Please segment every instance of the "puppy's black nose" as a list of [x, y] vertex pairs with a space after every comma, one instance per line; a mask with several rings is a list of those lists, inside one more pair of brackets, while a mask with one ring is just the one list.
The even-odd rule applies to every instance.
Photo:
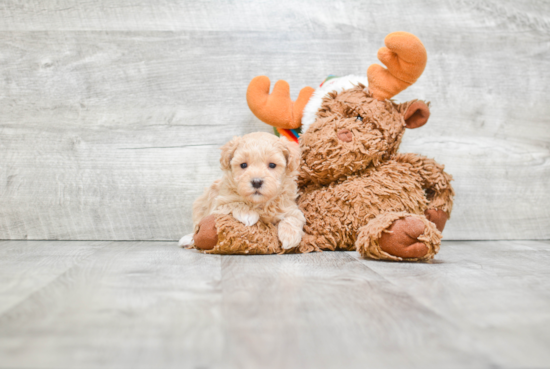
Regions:
[[259, 179], [252, 179], [251, 183], [252, 183], [253, 188], [260, 188], [262, 186], [263, 182], [263, 180]]

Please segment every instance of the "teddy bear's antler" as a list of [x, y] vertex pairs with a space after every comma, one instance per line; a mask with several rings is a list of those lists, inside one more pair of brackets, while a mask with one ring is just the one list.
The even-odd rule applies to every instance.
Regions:
[[286, 81], [282, 80], [277, 81], [271, 94], [269, 94], [270, 84], [269, 78], [265, 76], [257, 76], [250, 82], [247, 92], [247, 99], [248, 105], [253, 114], [265, 123], [278, 128], [289, 129], [295, 129], [300, 127], [304, 108], [315, 90], [310, 87], [304, 87], [300, 92], [298, 97], [294, 103], [291, 99], [289, 85]]
[[412, 34], [405, 32], [395, 32], [386, 36], [385, 41], [386, 46], [379, 49], [377, 57], [387, 68], [387, 69], [377, 64], [373, 64], [368, 68], [367, 75], [369, 83], [369, 90], [377, 100], [389, 99], [416, 82], [424, 70], [427, 62], [427, 55], [425, 47], [419, 39]]

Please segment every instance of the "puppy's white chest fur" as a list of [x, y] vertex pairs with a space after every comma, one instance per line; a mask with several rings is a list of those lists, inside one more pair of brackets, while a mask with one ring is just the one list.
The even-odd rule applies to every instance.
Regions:
[[235, 209], [233, 212], [233, 216], [239, 221], [247, 226], [251, 226], [257, 223], [260, 218], [260, 217], [259, 213], [251, 209]]
[[247, 226], [251, 226], [255, 224], [260, 220], [265, 223], [270, 223], [275, 225], [281, 221], [284, 217], [284, 212], [275, 212], [268, 207], [260, 206], [253, 206], [242, 204], [236, 206], [232, 209], [231, 214], [239, 221]]

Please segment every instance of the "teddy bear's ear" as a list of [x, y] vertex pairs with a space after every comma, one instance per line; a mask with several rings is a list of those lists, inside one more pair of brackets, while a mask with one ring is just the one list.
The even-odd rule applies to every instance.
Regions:
[[233, 139], [220, 148], [222, 153], [220, 158], [221, 170], [230, 170], [231, 168], [230, 164], [235, 152], [238, 147], [242, 137], [234, 137]]
[[430, 115], [430, 111], [428, 106], [425, 102], [421, 101], [414, 101], [408, 106], [403, 115], [406, 125], [406, 127], [411, 129], [418, 128], [422, 126], [427, 123]]
[[300, 162], [301, 154], [299, 145], [297, 143], [289, 141], [286, 137], [279, 137], [284, 146], [283, 153], [285, 157], [287, 164], [286, 170], [289, 173], [296, 171], [298, 169]]

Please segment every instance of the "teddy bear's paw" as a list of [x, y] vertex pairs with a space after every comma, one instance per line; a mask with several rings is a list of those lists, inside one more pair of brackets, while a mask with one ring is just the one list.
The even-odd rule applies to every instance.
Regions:
[[180, 247], [185, 247], [193, 245], [193, 240], [194, 234], [189, 234], [184, 236], [179, 240], [178, 245]]
[[383, 233], [379, 240], [379, 244], [382, 250], [388, 254], [402, 258], [413, 258], [420, 259], [427, 255], [429, 251], [429, 247], [423, 242], [418, 239], [425, 232], [425, 224], [418, 218], [409, 216], [395, 220], [391, 226]]
[[237, 209], [233, 211], [233, 215], [235, 219], [247, 226], [251, 226], [257, 223], [259, 219], [259, 215], [257, 212], [247, 209]]
[[444, 228], [449, 217], [447, 213], [445, 211], [438, 209], [429, 209], [424, 212], [427, 219], [436, 225], [436, 228], [441, 232], [442, 232]]
[[295, 247], [299, 245], [302, 239], [303, 233], [302, 228], [298, 227], [286, 222], [282, 221], [278, 225], [278, 237], [283, 249], [287, 250]]
[[199, 223], [197, 232], [193, 236], [194, 243], [196, 248], [203, 250], [211, 250], [215, 247], [218, 242], [218, 237], [216, 225], [216, 215], [212, 214], [202, 219]]

